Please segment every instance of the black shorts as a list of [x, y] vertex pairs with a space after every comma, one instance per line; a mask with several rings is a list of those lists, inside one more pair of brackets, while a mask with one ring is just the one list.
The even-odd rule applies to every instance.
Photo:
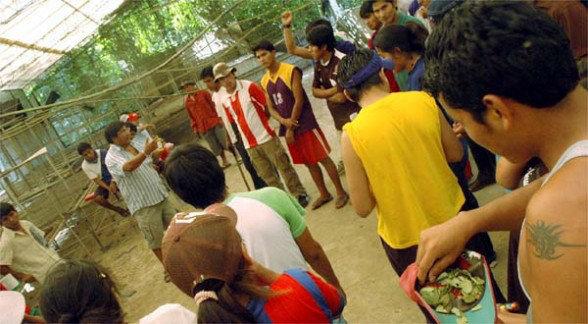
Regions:
[[[108, 199], [109, 197], [110, 191], [100, 186], [98, 186], [94, 193], [95, 196], [101, 196], [105, 198], [103, 199]], [[111, 183], [107, 183], [108, 185]]]

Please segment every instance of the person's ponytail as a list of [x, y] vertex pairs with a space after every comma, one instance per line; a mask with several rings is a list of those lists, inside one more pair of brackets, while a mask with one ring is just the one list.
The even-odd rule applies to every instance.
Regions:
[[[258, 285], [254, 272], [242, 268], [233, 281], [229, 283], [216, 279], [208, 279], [196, 285], [194, 289], [194, 293], [195, 299], [199, 302], [198, 309], [198, 323], [250, 323], [255, 322], [255, 319], [245, 306], [238, 301], [239, 296], [245, 296], [249, 299], [267, 299], [280, 294], [271, 291], [266, 287]], [[206, 292], [207, 298], [197, 298], [200, 292]]]

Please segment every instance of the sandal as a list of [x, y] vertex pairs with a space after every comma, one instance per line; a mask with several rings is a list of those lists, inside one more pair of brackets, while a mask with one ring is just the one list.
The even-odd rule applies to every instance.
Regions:
[[333, 200], [333, 198], [330, 194], [328, 197], [324, 198], [319, 197], [313, 204], [311, 209], [314, 210], [318, 209], [319, 208], [325, 204]]
[[336, 209], [339, 209], [345, 206], [347, 203], [349, 199], [349, 197], [347, 193], [346, 193], [342, 196], [338, 196], [337, 199], [335, 206]]

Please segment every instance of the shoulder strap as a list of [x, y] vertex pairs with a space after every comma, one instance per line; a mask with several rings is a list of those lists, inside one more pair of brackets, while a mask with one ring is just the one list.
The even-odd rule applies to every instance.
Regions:
[[332, 312], [329, 307], [327, 302], [322, 293], [317, 285], [307, 272], [301, 269], [291, 269], [284, 272], [294, 279], [304, 287], [312, 296], [315, 301], [329, 320], [329, 322], [333, 322], [333, 316]]
[[258, 323], [272, 323], [272, 322], [264, 307], [266, 302], [266, 300], [262, 299], [253, 299], [248, 303], [247, 308], [249, 312], [250, 312]]
[[588, 156], [588, 140], [582, 140], [575, 143], [568, 148], [561, 156], [547, 176], [542, 185], [542, 186], [546, 184], [557, 171], [561, 168], [569, 161], [575, 158]]
[[108, 152], [104, 149], [101, 149], [99, 150], [100, 154], [101, 168], [101, 172], [102, 180], [108, 183], [112, 180], [112, 177], [106, 165], [105, 161], [107, 153]]

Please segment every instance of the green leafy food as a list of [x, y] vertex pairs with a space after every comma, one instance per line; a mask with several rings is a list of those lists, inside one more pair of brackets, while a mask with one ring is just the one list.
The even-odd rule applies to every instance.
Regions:
[[[471, 309], [476, 310], [482, 309], [480, 305], [472, 306], [480, 300], [484, 291], [485, 280], [477, 276], [475, 276], [469, 271], [462, 269], [451, 269], [440, 274], [435, 282], [427, 285], [419, 290], [420, 294], [427, 303], [438, 312], [448, 314], [455, 314], [458, 318], [458, 323], [468, 323], [463, 311]], [[470, 269], [480, 270], [480, 264], [474, 262], [477, 260], [472, 260]]]

